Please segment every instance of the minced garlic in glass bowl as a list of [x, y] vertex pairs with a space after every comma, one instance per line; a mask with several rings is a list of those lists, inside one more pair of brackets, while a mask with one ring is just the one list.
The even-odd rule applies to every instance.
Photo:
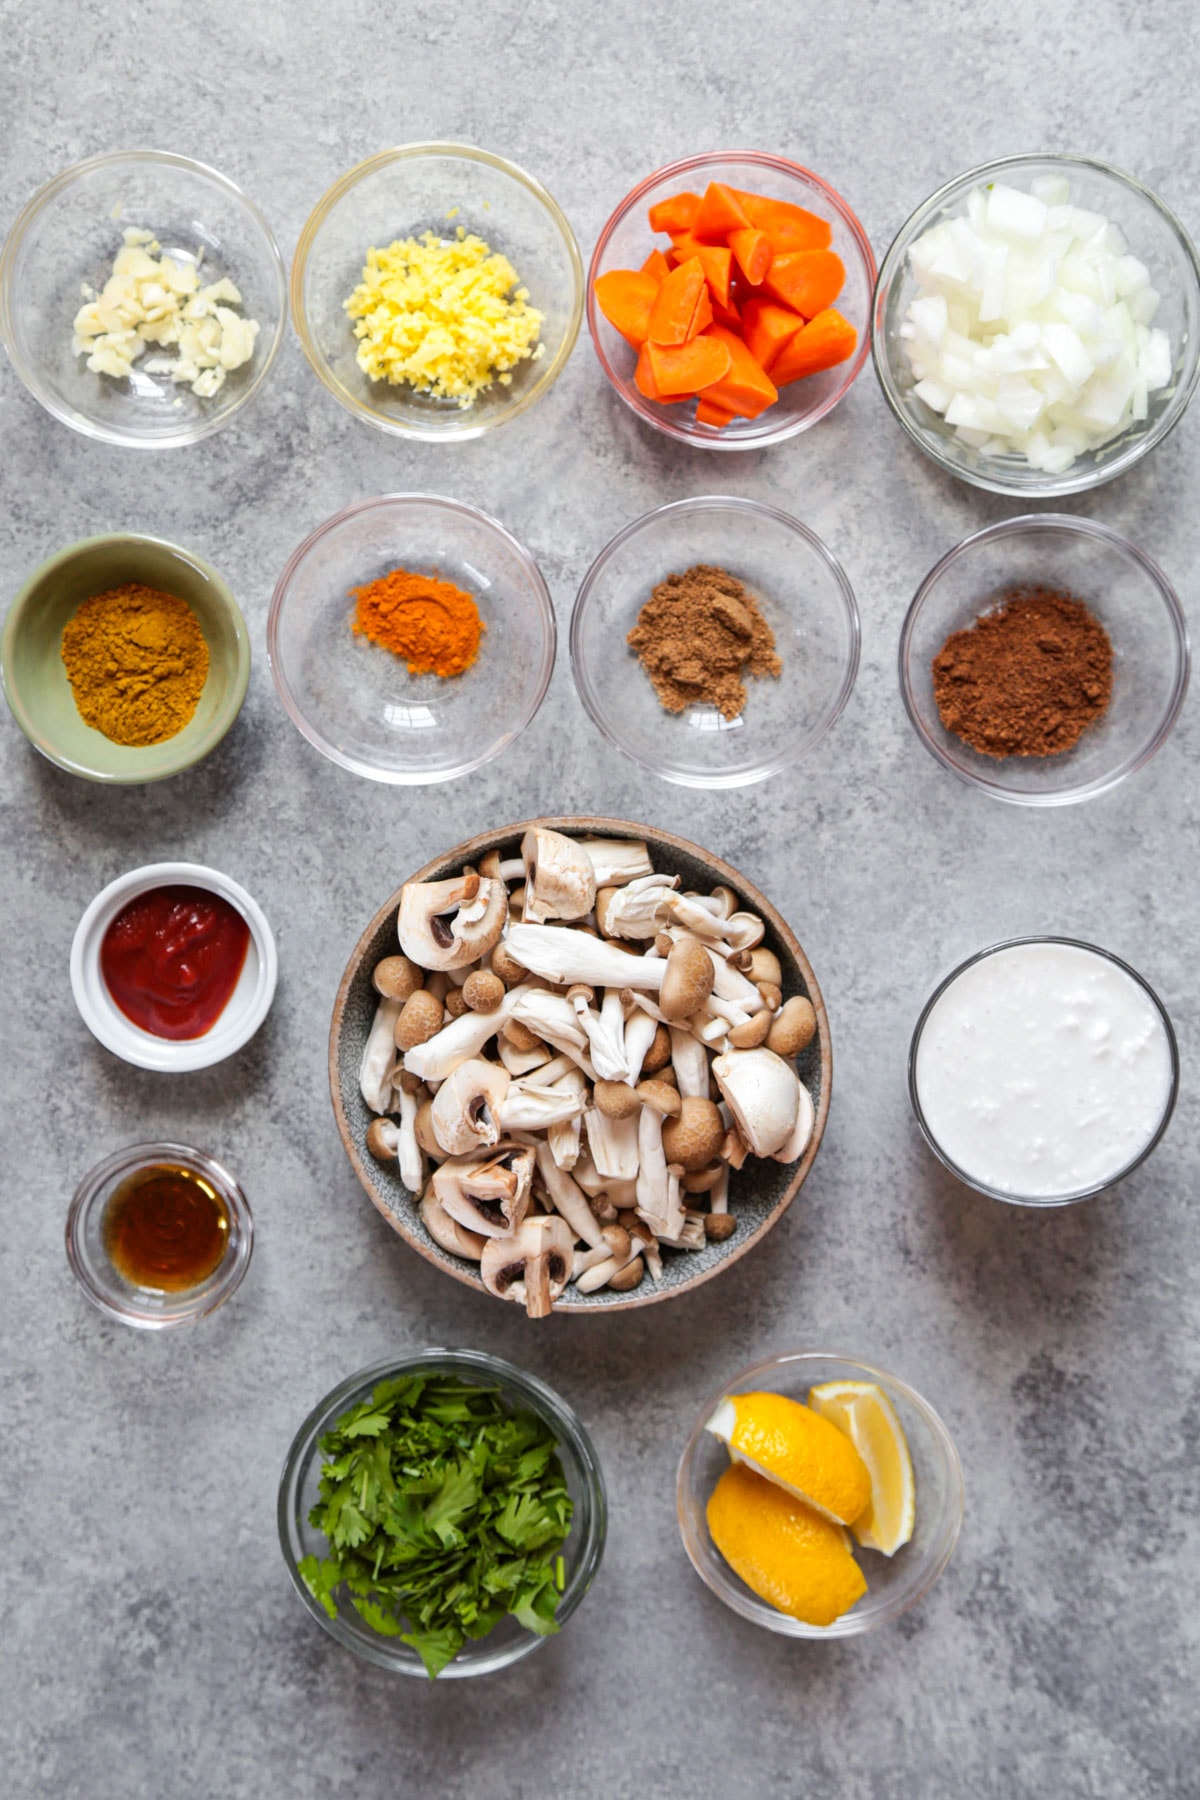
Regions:
[[[432, 441], [475, 437], [528, 409], [551, 387], [572, 351], [583, 314], [583, 269], [572, 228], [556, 203], [534, 179], [507, 161], [471, 146], [434, 143], [386, 150], [348, 171], [319, 202], [302, 230], [290, 278], [293, 312], [304, 353], [324, 385], [349, 411], [392, 434]], [[448, 287], [436, 304], [433, 326], [410, 316], [417, 285], [428, 286], [434, 263]]]

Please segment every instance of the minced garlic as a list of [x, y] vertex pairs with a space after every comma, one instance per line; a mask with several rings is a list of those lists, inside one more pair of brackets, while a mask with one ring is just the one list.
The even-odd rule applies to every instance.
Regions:
[[368, 378], [406, 385], [467, 407], [495, 380], [505, 387], [512, 383], [511, 370], [524, 359], [538, 360], [545, 350], [537, 339], [544, 315], [528, 304], [528, 294], [507, 259], [460, 225], [453, 240], [445, 241], [432, 232], [368, 251], [362, 282], [344, 303], [360, 342], [356, 361]]
[[88, 369], [118, 379], [128, 377], [148, 345], [179, 348], [176, 357], [157, 357], [145, 362], [148, 373], [168, 374], [175, 383], [187, 383], [198, 396], [211, 397], [222, 386], [228, 372], [245, 364], [253, 355], [259, 324], [231, 310], [243, 303], [239, 290], [227, 277], [201, 288], [198, 262], [184, 262], [163, 254], [151, 232], [128, 227], [102, 293], [84, 288], [85, 303], [74, 319], [73, 350], [88, 357]]

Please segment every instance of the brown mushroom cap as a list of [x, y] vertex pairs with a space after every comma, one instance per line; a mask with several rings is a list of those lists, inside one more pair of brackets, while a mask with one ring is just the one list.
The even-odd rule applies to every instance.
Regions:
[[669, 1162], [678, 1164], [688, 1172], [702, 1169], [717, 1156], [725, 1135], [725, 1126], [718, 1108], [710, 1100], [693, 1096], [682, 1098], [680, 1114], [665, 1121], [662, 1135], [663, 1151]]
[[645, 1266], [642, 1258], [639, 1254], [621, 1268], [612, 1276], [607, 1284], [610, 1290], [621, 1292], [632, 1291], [639, 1286], [644, 1276]]
[[424, 972], [405, 955], [397, 954], [382, 959], [374, 968], [372, 980], [375, 989], [382, 997], [404, 1001], [424, 984]]
[[773, 952], [759, 945], [750, 952], [749, 978], [756, 983], [763, 982], [782, 988], [782, 971], [779, 959]]
[[702, 1007], [712, 991], [714, 976], [713, 964], [704, 946], [694, 939], [684, 938], [672, 944], [658, 997], [659, 1008], [666, 1019], [675, 1023], [688, 1019]]
[[468, 1009], [467, 1002], [460, 988], [451, 985], [446, 995], [445, 1008], [451, 1018], [461, 1017]]
[[704, 1216], [704, 1229], [706, 1238], [710, 1241], [719, 1242], [725, 1241], [735, 1233], [737, 1226], [737, 1218], [732, 1214], [726, 1213], [709, 1213]]
[[765, 1042], [772, 1027], [772, 1013], [763, 1008], [746, 1021], [732, 1028], [728, 1034], [730, 1043], [737, 1048], [753, 1048]]
[[381, 1161], [395, 1161], [398, 1154], [398, 1128], [392, 1119], [377, 1117], [371, 1122], [366, 1135], [366, 1148], [373, 1157]]
[[515, 986], [525, 979], [528, 971], [510, 953], [505, 943], [501, 941], [494, 948], [491, 954], [491, 969], [507, 987]]
[[487, 1013], [496, 1010], [504, 999], [505, 985], [500, 976], [491, 971], [480, 969], [472, 972], [466, 979], [461, 990], [466, 1006], [474, 1011]]
[[642, 1080], [635, 1091], [642, 1104], [668, 1119], [679, 1114], [682, 1103], [678, 1090], [664, 1082], [653, 1080]]
[[811, 1042], [816, 1032], [816, 1014], [811, 1002], [806, 996], [795, 995], [785, 1002], [781, 1011], [774, 1021], [766, 1039], [767, 1047], [783, 1058], [795, 1056]]
[[665, 1025], [657, 1023], [654, 1036], [643, 1060], [642, 1073], [647, 1076], [654, 1075], [666, 1068], [671, 1061], [672, 1050], [669, 1032]]
[[630, 1117], [637, 1113], [641, 1103], [636, 1092], [628, 1083], [599, 1079], [595, 1083], [593, 1096], [596, 1108], [607, 1117], [617, 1119]]
[[444, 1010], [442, 1002], [426, 989], [422, 988], [412, 993], [405, 1002], [397, 1019], [394, 1031], [394, 1042], [401, 1051], [407, 1051], [430, 1040], [442, 1027]]

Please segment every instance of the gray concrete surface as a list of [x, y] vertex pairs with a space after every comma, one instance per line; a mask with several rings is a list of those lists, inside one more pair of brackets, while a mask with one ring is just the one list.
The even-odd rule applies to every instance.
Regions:
[[[103, 793], [39, 761], [7, 715], [1, 721], [4, 1097], [1, 1786], [6, 1795], [135, 1800], [501, 1795], [1150, 1796], [1196, 1793], [1199, 1356], [1196, 1334], [1197, 701], [1156, 763], [1101, 802], [1040, 816], [991, 804], [942, 774], [912, 738], [895, 689], [894, 652], [904, 605], [931, 562], [973, 527], [1020, 510], [938, 476], [891, 425], [870, 372], [821, 428], [768, 454], [706, 459], [641, 430], [605, 386], [585, 336], [554, 394], [493, 441], [442, 450], [403, 447], [350, 420], [317, 385], [292, 338], [257, 403], [202, 447], [148, 457], [87, 443], [43, 414], [5, 365], [0, 371], [0, 550], [5, 600], [35, 564], [71, 538], [116, 526], [147, 528], [191, 545], [228, 575], [251, 621], [255, 666], [240, 726], [202, 769], [158, 788]], [[358, 1188], [334, 1132], [324, 1077], [328, 1012], [347, 951], [370, 912], [412, 866], [475, 828], [537, 811], [593, 810], [658, 820], [728, 855], [782, 905], [808, 949], [829, 1001], [837, 1057], [831, 1127], [807, 1190], [765, 1248], [692, 1298], [643, 1316], [527, 1322], [448, 1283], [393, 1238]], [[234, 4], [109, 7], [0, 3], [0, 227], [48, 175], [86, 153], [145, 141], [215, 162], [259, 199], [289, 256], [309, 206], [352, 161], [388, 142], [455, 135], [504, 152], [540, 175], [569, 212], [586, 254], [613, 202], [668, 157], [722, 144], [779, 149], [824, 172], [855, 204], [879, 253], [915, 202], [956, 170], [1002, 152], [1055, 146], [1099, 154], [1139, 174], [1200, 231], [1200, 126], [1187, 10], [1160, 3], [752, 5], [713, 14], [642, 4]], [[534, 728], [488, 772], [442, 790], [378, 792], [318, 758], [275, 703], [263, 646], [268, 597], [283, 559], [310, 528], [351, 499], [413, 485], [466, 497], [500, 516], [540, 558], [564, 628], [579, 578], [611, 533], [659, 500], [722, 488], [791, 508], [832, 544], [858, 589], [866, 644], [859, 687], [835, 732], [797, 773], [743, 794], [705, 796], [654, 783], [608, 753], [575, 702], [564, 653]], [[273, 1526], [278, 1469], [295, 1424], [336, 1379], [392, 1349], [444, 1341], [495, 1347], [556, 1383], [593, 1428], [609, 1480], [612, 1530], [601, 1578], [568, 1632], [524, 1668], [487, 1682], [429, 1688], [362, 1668], [317, 1631], [289, 1589]], [[968, 1513], [957, 1559], [925, 1604], [893, 1628], [835, 1647], [773, 1640], [728, 1614], [691, 1574], [676, 1535], [671, 1484], [682, 1435], [700, 1397], [751, 1356], [796, 1345], [841, 1347], [896, 1367], [942, 1409], [963, 1453]], [[1182, 1036], [1184, 1091], [1168, 1140], [1124, 1190], [1062, 1214], [1027, 1216], [963, 1192], [922, 1153], [908, 1110], [903, 1066], [911, 1022], [935, 975], [985, 941], [1030, 929], [1080, 933], [1125, 954], [1160, 988]], [[136, 863], [179, 856], [217, 863], [251, 888], [276, 925], [283, 964], [277, 1003], [259, 1039], [225, 1067], [181, 1081], [123, 1067], [88, 1038], [72, 1005], [66, 960], [76, 918], [101, 884]], [[101, 1321], [74, 1288], [62, 1251], [63, 1214], [79, 1174], [115, 1145], [160, 1133], [207, 1145], [240, 1172], [260, 1229], [251, 1275], [234, 1301], [200, 1329], [155, 1339]], [[1195, 412], [1140, 470], [1077, 505], [1143, 543], [1194, 601], [1200, 418]]]

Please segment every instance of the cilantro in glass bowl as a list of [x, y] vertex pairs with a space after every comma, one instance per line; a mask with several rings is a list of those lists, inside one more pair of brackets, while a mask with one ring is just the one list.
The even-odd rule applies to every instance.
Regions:
[[304, 1421], [287, 1455], [280, 1487], [278, 1517], [281, 1546], [294, 1586], [310, 1612], [340, 1643], [374, 1664], [403, 1673], [456, 1678], [496, 1671], [527, 1655], [559, 1630], [583, 1599], [599, 1567], [607, 1524], [604, 1485], [592, 1443], [572, 1410], [541, 1381], [484, 1352], [432, 1350], [369, 1367], [334, 1388]]

